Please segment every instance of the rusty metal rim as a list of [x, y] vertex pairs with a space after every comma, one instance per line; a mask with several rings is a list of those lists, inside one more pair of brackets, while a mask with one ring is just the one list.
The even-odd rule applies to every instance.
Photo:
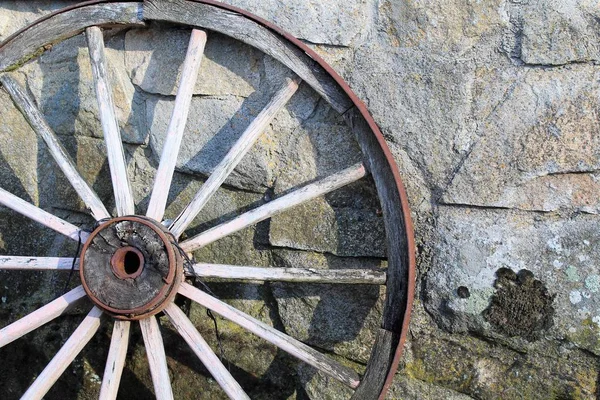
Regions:
[[[400, 331], [400, 337], [398, 345], [394, 353], [394, 357], [391, 367], [388, 372], [382, 392], [378, 398], [383, 399], [393, 379], [403, 352], [403, 349], [409, 326], [415, 290], [416, 270], [416, 251], [414, 237], [414, 231], [406, 191], [398, 170], [397, 165], [385, 140], [378, 126], [364, 104], [335, 70], [324, 61], [317, 53], [295, 37], [273, 24], [245, 10], [213, 0], [187, 0], [194, 2], [201, 3], [238, 13], [278, 34], [300, 49], [321, 66], [335, 81], [349, 97], [369, 126], [391, 170], [394, 182], [397, 189], [404, 221], [404, 228], [408, 254], [406, 307]], [[6, 38], [0, 45], [0, 49], [17, 36], [28, 29], [56, 15], [75, 9], [91, 5], [115, 2], [110, 0], [92, 0], [76, 4], [53, 12], [37, 20]], [[141, 2], [133, 0], [125, 0], [124, 2]]]
[[[153, 315], [161, 311], [175, 295], [181, 279], [176, 279], [183, 276], [182, 260], [174, 250], [169, 238], [163, 230], [162, 226], [146, 218], [135, 216], [126, 216], [112, 219], [98, 226], [90, 235], [83, 247], [81, 253], [79, 271], [81, 283], [85, 291], [92, 302], [118, 319], [138, 320]], [[164, 278], [166, 283], [152, 300], [142, 306], [131, 309], [117, 309], [109, 306], [101, 302], [92, 292], [85, 281], [84, 274], [85, 256], [87, 250], [98, 233], [112, 225], [122, 221], [131, 221], [140, 223], [150, 228], [156, 232], [165, 245], [167, 252], [170, 267], [166, 278]]]

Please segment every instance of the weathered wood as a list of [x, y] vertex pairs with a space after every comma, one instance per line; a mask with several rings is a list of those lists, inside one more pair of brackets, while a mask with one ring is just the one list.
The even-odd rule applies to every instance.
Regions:
[[[409, 279], [409, 267], [411, 254], [408, 243], [409, 235], [406, 230], [406, 222], [402, 210], [408, 206], [402, 204], [397, 183], [389, 177], [394, 176], [394, 172], [371, 131], [365, 120], [357, 109], [353, 108], [344, 116], [353, 131], [365, 155], [365, 163], [371, 173], [376, 184], [386, 223], [388, 270], [387, 293], [383, 328], [390, 331], [400, 332], [401, 328], [398, 324], [404, 320], [408, 299], [407, 290], [410, 285], [408, 283], [413, 277]], [[387, 221], [394, 221], [393, 225]]]
[[44, 396], [64, 371], [90, 340], [99, 328], [102, 312], [99, 308], [94, 307], [67, 341], [21, 398], [21, 400], [38, 400], [43, 398]]
[[388, 331], [380, 328], [377, 332], [375, 342], [364, 377], [354, 395], [356, 399], [370, 398], [377, 393], [381, 393], [388, 375], [388, 366], [392, 364], [395, 356], [400, 334]]
[[200, 30], [194, 29], [191, 34], [186, 56], [183, 66], [174, 106], [163, 147], [160, 162], [156, 175], [151, 197], [146, 215], [158, 221], [162, 220], [178, 156], [183, 135], [187, 121], [193, 93], [207, 38], [206, 33]]
[[140, 320], [140, 324], [150, 368], [155, 394], [157, 400], [172, 400], [173, 396], [167, 364], [163, 341], [156, 317], [152, 316], [148, 318]]
[[9, 208], [35, 221], [60, 233], [76, 241], [77, 241], [81, 238], [81, 242], [85, 242], [90, 234], [69, 223], [39, 208], [0, 188], [0, 203]]
[[366, 170], [362, 164], [358, 164], [316, 182], [312, 183], [245, 213], [229, 221], [207, 230], [181, 243], [181, 248], [187, 252], [191, 252], [207, 245], [219, 239], [278, 214], [288, 209], [333, 191], [358, 180], [366, 175]]
[[[108, 223], [89, 240], [82, 252], [82, 270], [80, 274], [83, 283], [94, 302], [101, 307], [111, 312], [122, 314], [135, 314], [147, 309], [152, 309], [169, 297], [170, 292], [168, 288], [173, 280], [170, 256], [173, 252], [173, 248], [166, 248], [164, 240], [170, 240], [165, 236], [161, 237], [158, 226], [131, 220], [114, 221]], [[115, 273], [112, 261], [114, 254], [122, 248], [129, 249], [134, 249], [142, 254], [143, 260], [139, 259], [142, 272], [137, 276], [127, 279], [120, 278]]]
[[174, 236], [177, 238], [181, 235], [202, 209], [208, 201], [238, 164], [245, 155], [268, 126], [278, 111], [285, 106], [294, 93], [296, 92], [299, 84], [299, 80], [288, 79], [286, 83], [281, 87], [270, 101], [252, 122], [223, 159], [215, 168], [211, 175], [196, 194], [192, 201], [173, 222], [170, 229]]
[[183, 312], [174, 304], [172, 303], [164, 310], [173, 325], [179, 333], [184, 339], [228, 396], [231, 399], [250, 399], [238, 383], [219, 359]]
[[118, 3], [82, 6], [77, 6], [68, 12], [60, 11], [44, 17], [38, 21], [32, 26], [18, 32], [5, 40], [0, 46], [0, 71], [13, 69], [42, 53], [54, 44], [80, 33], [92, 25], [112, 25], [116, 24], [137, 25], [144, 25], [140, 18], [142, 3]]
[[192, 286], [184, 282], [180, 287], [179, 293], [188, 298], [228, 319], [271, 343], [295, 357], [305, 362], [329, 376], [352, 388], [356, 388], [360, 380], [358, 374], [351, 369], [340, 364], [301, 342], [244, 313]]
[[112, 400], [116, 399], [120, 381], [125, 362], [129, 340], [130, 322], [126, 321], [115, 320], [113, 330], [112, 337], [101, 387], [99, 398], [101, 400]]
[[330, 103], [335, 110], [342, 113], [353, 105], [349, 98], [331, 76], [313, 59], [278, 33], [247, 18], [240, 14], [211, 5], [182, 0], [149, 0], [144, 3], [143, 15], [145, 20], [152, 20], [167, 21], [200, 27], [219, 32], [252, 46], [273, 57], [288, 67]]
[[[395, 334], [386, 336], [391, 342], [384, 342], [383, 337], [375, 343], [373, 354], [385, 354], [387, 346], [397, 353], [394, 357], [382, 357], [369, 361], [365, 378], [369, 383], [365, 383], [371, 393], [381, 393], [392, 381], [402, 352], [410, 318], [415, 281], [415, 266], [414, 239], [407, 197], [392, 157], [382, 135], [373, 134], [379, 130], [372, 119], [368, 122], [361, 110], [355, 107], [343, 115], [355, 135], [364, 155], [364, 161], [374, 180], [382, 208], [385, 223], [388, 267], [385, 304], [381, 329]], [[383, 381], [377, 377], [385, 371], [386, 377]], [[361, 397], [357, 394], [354, 398], [362, 400], [367, 397]], [[368, 391], [360, 390], [363, 395]], [[369, 398], [375, 398], [372, 394]]]
[[0, 348], [6, 345], [32, 331], [63, 314], [76, 305], [87, 295], [82, 286], [79, 286], [44, 306], [7, 326], [0, 330]]
[[193, 273], [197, 276], [205, 278], [218, 278], [236, 280], [267, 281], [289, 282], [312, 283], [353, 284], [370, 284], [383, 285], [386, 281], [386, 272], [384, 271], [357, 269], [325, 269], [303, 268], [277, 268], [271, 267], [267, 268], [248, 266], [239, 266], [201, 263], [193, 264]]
[[99, 115], [106, 145], [112, 183], [118, 216], [131, 215], [135, 214], [135, 207], [127, 172], [122, 141], [112, 96], [112, 91], [109, 81], [106, 63], [104, 41], [101, 29], [95, 26], [86, 29], [86, 34], [99, 112]]
[[16, 81], [7, 75], [0, 75], [0, 81], [17, 107], [21, 112], [32, 128], [45, 142], [54, 159], [96, 220], [98, 220], [111, 217], [100, 199], [93, 189], [89, 186], [78, 172], [74, 162], [62, 145], [59, 140], [46, 121], [43, 115], [36, 106], [34, 101]]
[[[0, 256], [0, 270], [71, 270], [73, 263], [73, 258], [53, 257], [36, 257], [14, 256]], [[79, 266], [79, 261], [78, 257], [75, 261], [75, 269], [77, 270]]]

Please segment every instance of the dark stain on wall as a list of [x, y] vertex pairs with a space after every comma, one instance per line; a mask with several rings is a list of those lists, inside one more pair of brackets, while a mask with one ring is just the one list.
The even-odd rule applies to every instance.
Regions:
[[517, 273], [507, 268], [501, 268], [496, 272], [495, 293], [492, 297], [490, 305], [483, 313], [484, 318], [491, 324], [494, 330], [509, 337], [520, 336], [529, 341], [535, 341], [541, 337], [541, 333], [552, 326], [554, 313], [553, 302], [556, 295], [550, 295], [546, 287], [540, 280], [536, 279], [531, 271], [523, 269]]

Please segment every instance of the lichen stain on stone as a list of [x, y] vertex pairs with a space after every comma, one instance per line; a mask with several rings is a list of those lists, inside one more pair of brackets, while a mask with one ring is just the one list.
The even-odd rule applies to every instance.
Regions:
[[567, 279], [571, 282], [578, 282], [580, 279], [580, 277], [577, 270], [578, 269], [573, 266], [569, 266], [565, 271], [565, 272]]
[[494, 285], [496, 289], [489, 306], [483, 313], [484, 318], [489, 322], [496, 331], [510, 337], [519, 336], [529, 341], [539, 340], [542, 331], [549, 329], [552, 325], [554, 312], [553, 303], [555, 295], [550, 295], [544, 284], [539, 280], [535, 279], [533, 273], [523, 268], [517, 273], [507, 268], [500, 268], [496, 273], [497, 278]]
[[593, 274], [588, 276], [585, 280], [585, 287], [591, 291], [589, 292], [596, 293], [600, 291], [600, 276], [595, 274]]

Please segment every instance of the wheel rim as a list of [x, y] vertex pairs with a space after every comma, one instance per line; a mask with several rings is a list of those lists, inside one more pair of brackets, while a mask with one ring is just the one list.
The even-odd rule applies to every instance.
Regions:
[[[299, 41], [275, 26], [240, 9], [209, 0], [194, 1], [133, 3], [116, 6], [112, 13], [107, 13], [73, 26], [72, 32], [59, 31], [37, 39], [37, 29], [57, 18], [69, 18], [72, 14], [90, 13], [94, 7], [112, 7], [109, 1], [90, 1], [55, 12], [12, 35], [0, 45], [0, 72], [13, 69], [49, 44], [65, 39], [87, 29], [87, 35], [101, 41], [101, 31], [93, 26], [111, 24], [137, 25], [144, 21], [158, 20], [195, 27], [195, 32], [205, 29], [217, 31], [256, 47], [277, 59], [290, 68], [342, 114], [356, 134], [365, 158], [364, 163], [373, 176], [382, 205], [387, 235], [388, 258], [387, 291], [383, 320], [366, 371], [353, 398], [383, 398], [397, 368], [407, 331], [414, 290], [414, 241], [406, 195], [396, 166], [381, 133], [364, 105], [341, 78], [315, 53]], [[275, 37], [275, 44], [287, 43], [285, 51], [278, 52], [252, 40], [244, 40], [235, 29], [217, 25], [208, 18], [197, 18], [202, 12], [234, 13], [252, 26]], [[168, 398], [168, 391], [161, 392], [156, 382], [168, 380], [160, 335], [154, 318], [146, 318], [141, 324], [147, 348], [156, 352], [158, 360], [150, 360], [157, 397]], [[118, 182], [123, 176], [128, 184], [126, 173], [123, 167], [112, 180], [117, 198], [117, 208], [120, 216], [134, 213], [129, 189]], [[115, 324], [113, 336], [117, 338], [111, 345], [109, 360], [123, 359], [123, 348], [129, 329], [128, 322]], [[77, 338], [91, 334], [100, 312], [95, 308], [73, 335]], [[171, 296], [156, 312], [166, 307], [168, 316], [181, 333], [191, 331], [177, 311], [169, 307]], [[60, 221], [52, 221], [48, 226], [72, 238], [82, 235], [76, 227], [66, 226]], [[161, 220], [166, 201], [166, 194], [163, 199], [151, 200], [149, 216]], [[344, 172], [334, 184], [345, 184], [364, 175], [358, 167]], [[110, 145], [107, 138], [107, 147], [118, 149], [112, 153], [111, 172], [120, 170], [118, 164], [122, 162], [122, 145]], [[204, 244], [203, 238], [181, 242], [182, 249], [189, 251]], [[108, 82], [103, 77], [101, 51], [95, 66], [101, 70], [94, 72], [100, 84]], [[177, 238], [185, 228], [185, 224], [176, 222], [171, 226]], [[8, 206], [19, 201], [8, 194], [4, 195], [3, 203]], [[137, 314], [138, 319], [152, 314], [158, 308], [145, 307], [144, 313]], [[282, 94], [283, 101], [294, 93], [294, 82], [288, 82], [287, 89], [292, 93]], [[42, 222], [46, 216], [33, 210], [29, 217]], [[106, 217], [108, 213], [98, 206], [93, 215]], [[66, 300], [75, 302], [83, 296], [77, 291]], [[347, 376], [346, 383], [356, 388], [358, 382]], [[172, 175], [174, 165], [165, 167], [165, 176]], [[7, 90], [11, 83], [3, 76], [2, 84]], [[185, 285], [189, 297], [199, 295]], [[193, 333], [188, 333], [188, 340], [199, 340]], [[40, 263], [61, 263], [55, 260], [39, 260]], [[203, 46], [200, 32], [195, 44]], [[261, 218], [269, 218], [269, 210], [264, 210]], [[241, 395], [234, 387], [228, 395]], [[310, 189], [325, 194], [318, 185]], [[182, 11], [196, 11], [188, 18]], [[8, 263], [18, 264], [19, 259], [11, 258]], [[116, 129], [103, 125], [105, 132]], [[170, 177], [165, 181], [168, 195]], [[87, 289], [87, 294], [94, 300], [94, 294]], [[88, 205], [95, 205], [90, 195]], [[23, 207], [12, 207], [22, 213]], [[190, 76], [195, 74], [192, 64]], [[324, 182], [329, 189], [332, 182]], [[228, 385], [226, 376], [222, 385]], [[292, 62], [286, 56], [292, 55]]]

